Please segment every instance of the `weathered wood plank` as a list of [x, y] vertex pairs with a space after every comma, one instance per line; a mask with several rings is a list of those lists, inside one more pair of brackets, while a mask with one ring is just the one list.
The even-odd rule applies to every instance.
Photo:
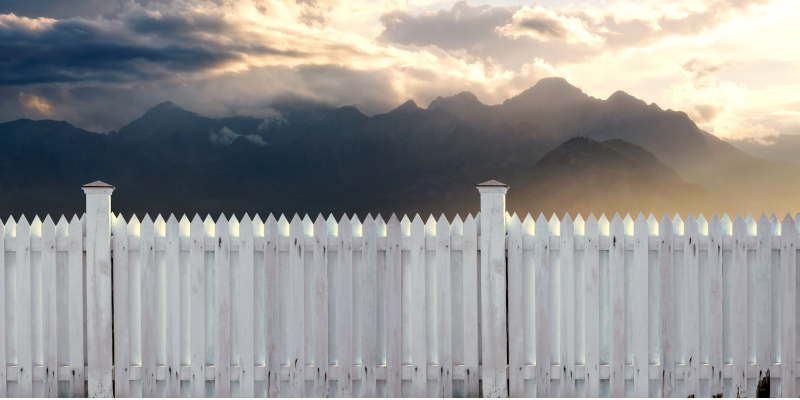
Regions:
[[649, 229], [647, 221], [641, 212], [634, 223], [633, 283], [632, 285], [634, 302], [633, 306], [633, 321], [634, 393], [635, 397], [649, 397], [649, 370], [649, 283], [648, 242]]
[[255, 396], [255, 336], [254, 332], [255, 310], [255, 284], [254, 255], [253, 244], [254, 230], [253, 221], [246, 213], [240, 222], [239, 231], [239, 289], [238, 297], [239, 319], [238, 333], [239, 353], [239, 396], [249, 398]]
[[265, 255], [266, 295], [266, 323], [267, 352], [266, 356], [268, 371], [267, 375], [268, 381], [268, 396], [272, 398], [280, 396], [281, 388], [280, 368], [281, 364], [280, 345], [280, 334], [281, 320], [280, 315], [281, 293], [280, 282], [278, 278], [278, 244], [279, 240], [278, 223], [271, 213], [265, 224], [265, 238], [266, 242]]
[[353, 339], [353, 296], [352, 292], [353, 280], [353, 256], [352, 251], [353, 235], [351, 222], [345, 213], [339, 222], [338, 227], [338, 241], [339, 245], [338, 256], [337, 320], [337, 348], [339, 371], [338, 382], [338, 397], [352, 397]]
[[[0, 221], [0, 313], [2, 313], [0, 317], [0, 359], [3, 363], [7, 363], [6, 344], [6, 273], [5, 254], [6, 256], [5, 226], [1, 218]], [[4, 397], [8, 397], [7, 384], [7, 368], [0, 368], [0, 394]]]
[[684, 395], [699, 397], [699, 368], [700, 362], [699, 332], [700, 327], [699, 306], [700, 301], [699, 288], [699, 243], [698, 222], [691, 212], [684, 225], [684, 272], [685, 290], [684, 307], [685, 329], [684, 333], [685, 347], [685, 375], [684, 379], [685, 389]]
[[225, 398], [230, 397], [231, 322], [231, 277], [230, 244], [231, 240], [230, 229], [230, 224], [227, 218], [222, 213], [215, 225], [215, 308], [215, 354], [214, 358], [215, 364], [215, 396]]
[[452, 319], [451, 262], [450, 243], [451, 236], [450, 225], [443, 213], [436, 224], [436, 258], [437, 268], [436, 272], [438, 317], [438, 363], [440, 368], [438, 396], [445, 398], [453, 397], [453, 381], [452, 368], [453, 362]]
[[141, 341], [142, 373], [142, 396], [150, 398], [156, 397], [156, 356], [155, 351], [156, 339], [155, 316], [155, 290], [156, 282], [154, 236], [154, 225], [150, 216], [146, 214], [141, 223], [140, 234], [141, 239], [139, 252], [141, 263]]
[[796, 259], [796, 237], [797, 229], [794, 221], [788, 212], [781, 225], [781, 337], [781, 397], [795, 397], [796, 393], [795, 381], [796, 367], [796, 312], [797, 289], [796, 280], [797, 276]]
[[610, 326], [610, 366], [611, 370], [610, 381], [610, 397], [624, 397], [625, 384], [624, 379], [625, 351], [625, 304], [624, 243], [624, 226], [619, 214], [615, 214], [610, 224], [609, 265]]
[[560, 241], [561, 307], [561, 328], [560, 332], [562, 375], [561, 380], [561, 397], [575, 397], [575, 342], [576, 338], [575, 313], [575, 273], [574, 250], [574, 223], [567, 213], [560, 224]]
[[205, 335], [205, 310], [206, 306], [205, 291], [205, 252], [204, 248], [205, 240], [205, 230], [203, 222], [197, 213], [190, 224], [190, 231], [191, 245], [189, 257], [190, 279], [190, 347], [191, 379], [190, 384], [192, 397], [205, 397], [206, 393], [205, 385], [205, 350], [206, 346]]
[[719, 218], [715, 213], [709, 222], [708, 231], [708, 263], [709, 289], [709, 315], [708, 319], [709, 329], [708, 343], [709, 347], [709, 362], [711, 370], [709, 385], [711, 396], [721, 395], [723, 391], [723, 292], [722, 282], [723, 277], [722, 254], [722, 226]]
[[549, 312], [551, 299], [549, 287], [550, 282], [549, 239], [549, 226], [545, 216], [541, 213], [536, 222], [535, 229], [536, 264], [535, 285], [536, 349], [536, 385], [537, 397], [552, 397], [550, 389], [550, 366], [551, 362], [550, 345], [551, 341], [549, 327], [551, 321]]
[[522, 239], [521, 221], [515, 212], [507, 225], [508, 237], [508, 259], [507, 263], [508, 283], [508, 329], [509, 351], [508, 355], [509, 363], [509, 397], [524, 397], [524, 329], [523, 325], [524, 319], [523, 310], [524, 306], [523, 298]]
[[32, 307], [31, 268], [30, 235], [30, 226], [24, 215], [21, 215], [16, 225], [16, 279], [17, 299], [16, 303], [17, 341], [17, 365], [19, 373], [17, 384], [17, 397], [32, 397], [32, 353], [33, 349], [32, 338], [32, 323], [31, 319]]
[[180, 378], [179, 373], [181, 364], [180, 359], [181, 352], [180, 327], [181, 316], [180, 311], [182, 294], [179, 269], [180, 245], [180, 230], [179, 223], [173, 213], [169, 218], [166, 224], [165, 235], [166, 244], [165, 253], [166, 303], [166, 325], [165, 329], [166, 349], [166, 361], [168, 372], [165, 377], [166, 396], [171, 398], [180, 397]]
[[767, 215], [763, 212], [757, 223], [757, 249], [756, 254], [757, 260], [756, 273], [757, 303], [756, 308], [757, 312], [756, 331], [756, 367], [759, 374], [756, 378], [757, 386], [757, 395], [762, 398], [765, 394], [769, 398], [770, 377], [768, 372], [771, 361], [771, 332], [772, 328], [771, 311], [771, 297], [772, 293], [771, 280], [771, 250], [772, 224]]
[[328, 291], [328, 272], [327, 225], [323, 215], [319, 214], [314, 224], [313, 232], [314, 236], [314, 260], [313, 264], [314, 276], [314, 332], [315, 338], [314, 343], [315, 391], [315, 397], [322, 398], [329, 397], [328, 371], [329, 365], [328, 333], [329, 329], [328, 305], [330, 301]]
[[424, 224], [417, 214], [411, 224], [411, 243], [409, 259], [410, 281], [410, 305], [412, 337], [411, 341], [412, 365], [414, 369], [412, 376], [412, 392], [414, 397], [427, 397], [427, 381], [426, 368], [427, 364], [426, 345], [426, 327], [425, 322], [426, 318], [425, 297], [425, 255]]
[[732, 324], [732, 360], [733, 366], [732, 389], [737, 397], [746, 397], [748, 392], [746, 375], [747, 365], [747, 319], [748, 315], [747, 301], [749, 293], [747, 291], [747, 226], [740, 213], [733, 223], [733, 255], [732, 282], [733, 290], [732, 303], [732, 310], [736, 310], [736, 314]]
[[58, 360], [58, 323], [57, 309], [58, 305], [56, 280], [57, 276], [56, 266], [55, 231], [55, 225], [50, 216], [48, 215], [41, 227], [42, 247], [41, 253], [42, 279], [42, 321], [44, 348], [43, 361], [45, 369], [45, 376], [43, 377], [44, 397], [58, 397], [58, 378], [57, 374]]
[[113, 187], [107, 188], [85, 188], [87, 213], [83, 223], [84, 233], [86, 237], [86, 292], [87, 316], [86, 320], [88, 368], [87, 384], [90, 397], [111, 397], [113, 393], [112, 370], [113, 351], [112, 342], [112, 315], [110, 241], [111, 232], [110, 197]]
[[463, 239], [463, 274], [464, 338], [464, 364], [466, 369], [465, 384], [465, 397], [479, 397], [479, 333], [478, 316], [480, 311], [478, 306], [479, 290], [478, 283], [480, 279], [478, 267], [477, 249], [478, 243], [478, 232], [475, 219], [470, 213], [464, 222]]
[[362, 376], [362, 396], [370, 398], [377, 397], [376, 386], [376, 370], [378, 363], [377, 334], [377, 304], [378, 298], [377, 275], [377, 227], [375, 221], [369, 213], [363, 223], [362, 234], [362, 286], [361, 290], [362, 318], [362, 366], [364, 370]]
[[666, 212], [659, 223], [659, 237], [660, 241], [659, 256], [659, 275], [660, 285], [659, 289], [660, 317], [660, 342], [661, 378], [661, 396], [665, 398], [673, 396], [675, 376], [674, 372], [675, 364], [675, 329], [674, 325], [675, 317], [674, 277], [673, 264], [673, 224]]
[[402, 315], [401, 306], [402, 302], [401, 295], [401, 285], [402, 281], [401, 270], [401, 239], [400, 222], [395, 214], [392, 214], [387, 226], [386, 273], [387, 306], [386, 317], [387, 331], [386, 347], [387, 391], [388, 397], [401, 397], [402, 361], [402, 339], [401, 332]]
[[585, 224], [585, 252], [584, 256], [585, 290], [585, 365], [585, 394], [587, 398], [599, 397], [599, 380], [600, 376], [599, 365], [599, 353], [600, 349], [599, 334], [600, 327], [599, 318], [600, 309], [599, 266], [599, 227], [595, 216], [591, 213]]
[[290, 340], [290, 365], [292, 369], [290, 377], [291, 393], [292, 397], [304, 397], [305, 372], [305, 356], [304, 349], [305, 327], [304, 258], [304, 230], [303, 223], [299, 215], [295, 214], [290, 224], [290, 235], [291, 245], [289, 257], [289, 266], [291, 295], [288, 299], [290, 303], [291, 317], [290, 327], [291, 331]]
[[84, 279], [83, 226], [77, 216], [73, 216], [69, 224], [69, 247], [68, 254], [69, 284], [69, 356], [71, 373], [72, 377], [70, 387], [71, 397], [85, 398], [85, 392], [84, 323]]

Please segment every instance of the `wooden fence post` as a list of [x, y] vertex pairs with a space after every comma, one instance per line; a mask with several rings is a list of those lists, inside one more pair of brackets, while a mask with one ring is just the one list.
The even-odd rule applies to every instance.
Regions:
[[508, 190], [508, 185], [493, 180], [476, 185], [481, 195], [481, 275], [482, 359], [483, 397], [508, 397], [507, 381], [506, 283], [505, 228], [505, 196]]
[[111, 233], [110, 198], [114, 187], [99, 181], [81, 186], [86, 195], [86, 275], [88, 370], [88, 397], [113, 397], [112, 378], [112, 360], [111, 261], [110, 241]]

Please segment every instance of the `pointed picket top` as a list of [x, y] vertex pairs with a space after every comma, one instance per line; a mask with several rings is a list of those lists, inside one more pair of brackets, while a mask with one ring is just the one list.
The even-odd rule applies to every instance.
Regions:
[[292, 218], [290, 224], [290, 230], [293, 226], [297, 226], [302, 227], [303, 225], [303, 221], [297, 213], [295, 213]]
[[722, 223], [717, 214], [715, 212], [708, 223], [708, 232], [713, 232], [718, 229], [722, 231]]
[[425, 236], [428, 237], [432, 236], [436, 236], [436, 221], [433, 216], [434, 215], [430, 215], [425, 223]]
[[265, 224], [264, 223], [259, 215], [260, 214], [255, 214], [255, 215], [252, 222], [253, 222], [253, 227], [254, 237], [264, 237], [264, 228]]
[[[128, 234], [128, 225], [125, 220], [121, 213], [120, 213], [114, 221], [112, 225], [112, 235], [117, 236], [124, 236]], [[62, 221], [58, 222], [60, 227], [62, 222], [66, 222], [62, 216]]]
[[328, 232], [327, 226], [327, 222], [323, 215], [320, 212], [314, 222], [314, 227], [315, 237], [322, 238], [323, 245], [327, 247], [327, 240], [323, 238], [326, 237]]
[[724, 237], [725, 236], [732, 236], [732, 221], [730, 217], [729, 217], [727, 213], [724, 213], [723, 217], [721, 219], [721, 224]]
[[[58, 223], [56, 225], [56, 236], [68, 236], [68, 228], [69, 224], [64, 215], [62, 215], [59, 219]], [[2, 232], [2, 221], [0, 221], [0, 232]], [[115, 221], [116, 223], [116, 218]]]
[[781, 225], [775, 213], [771, 213], [773, 214], [770, 216], [770, 220], [772, 227], [772, 235], [779, 236], [780, 236], [781, 229]]
[[661, 225], [663, 225], [666, 227], [672, 228], [672, 221], [666, 212], [665, 212], [662, 217], [660, 222], [659, 223], [659, 232], [661, 228]]
[[692, 233], [697, 232], [698, 232], [699, 235], [699, 227], [698, 220], [694, 217], [692, 213], [690, 213], [685, 222], [684, 227], [685, 230]]
[[303, 218], [303, 230], [304, 236], [309, 237], [313, 237], [314, 235], [314, 228], [313, 223], [309, 215], [305, 214]]
[[248, 213], [245, 213], [241, 220], [238, 224], [238, 236], [241, 237], [243, 236], [243, 232], [248, 232], [250, 237], [254, 236], [253, 233], [253, 222]]
[[646, 232], [645, 236], [649, 236], [650, 232], [649, 224], [646, 218], [645, 220], [644, 214], [640, 212], [636, 219], [634, 223], [634, 228], [633, 230], [635, 234], [641, 231]]
[[752, 215], [748, 213], [747, 217], [744, 219], [747, 228], [746, 233], [747, 236], [756, 236], [757, 234], [757, 224], [755, 220]]
[[380, 213], [375, 217], [376, 231], [376, 235], [379, 237], [386, 237], [387, 235], [387, 225]]
[[141, 224], [139, 220], [135, 214], [132, 214], [132, 215], [128, 223], [127, 230], [128, 237], [129, 236], [139, 236], [140, 234], [140, 228]]
[[511, 215], [508, 210], [507, 212], [506, 210], [505, 215], [505, 224], [507, 225], [509, 222], [511, 218]]
[[531, 236], [535, 235], [535, 222], [530, 213], [528, 213], [522, 223], [522, 234], [525, 235], [531, 235]]
[[739, 213], [733, 222], [733, 228], [736, 229], [742, 229], [746, 232], [747, 228], [747, 224], [741, 213]]
[[559, 237], [562, 233], [566, 234], [568, 232], [572, 232], [574, 236], [575, 229], [573, 220], [570, 217], [568, 213], [566, 213], [564, 217], [561, 221], [559, 225]]
[[16, 235], [16, 223], [12, 216], [9, 216], [9, 217], [5, 226], [5, 237], [15, 237]]
[[30, 235], [30, 225], [26, 218], [23, 213], [23, 216], [22, 214], [17, 222], [17, 232], [20, 232], [21, 229], [24, 232], [28, 232]]
[[410, 236], [411, 223], [407, 215], [404, 215], [401, 221], [400, 220], [401, 232], [401, 236]]
[[239, 235], [239, 227], [240, 223], [238, 219], [236, 218], [234, 214], [231, 214], [230, 218], [226, 218], [227, 222], [228, 220], [229, 232], [230, 236], [234, 237], [238, 237]]
[[279, 236], [289, 237], [290, 233], [290, 228], [289, 223], [285, 215], [281, 214], [280, 218], [278, 220], [278, 232]]
[[42, 223], [38, 215], [35, 215], [33, 221], [32, 220], [30, 227], [31, 229], [30, 233], [31, 237], [41, 237], [41, 229]]
[[140, 236], [142, 231], [147, 232], [154, 232], [154, 225], [153, 221], [147, 212], [141, 222], [140, 231]]
[[623, 231], [625, 236], [633, 236], [634, 234], [634, 219], [630, 216], [629, 212], [623, 220], [622, 219], [623, 225]]
[[83, 233], [83, 228], [82, 223], [79, 218], [75, 214], [69, 224], [69, 231], [71, 232], [75, 231]]
[[55, 235], [55, 225], [50, 215], [46, 215], [44, 222], [43, 221], [42, 226], [45, 231], [49, 231], [53, 232], [53, 235]]
[[608, 219], [604, 213], [603, 213], [597, 222], [598, 222], [598, 231], [600, 236], [609, 236], [610, 234], [610, 224]]
[[580, 236], [584, 236], [585, 234], [585, 221], [581, 214], [579, 213], [578, 213], [574, 220], [574, 231], [575, 235]]
[[371, 217], [371, 213], [368, 213], [362, 224], [362, 238], [366, 232], [366, 234], [369, 234], [370, 230], [371, 230], [375, 232], [375, 236], [377, 236], [377, 228], [376, 223], [372, 216]]
[[704, 215], [701, 213], [697, 219], [698, 229], [698, 234], [701, 236], [708, 236], [708, 223]]
[[649, 217], [647, 218], [648, 230], [648, 236], [658, 236], [659, 234], [658, 220], [656, 218], [653, 214], [654, 213], [650, 213]]
[[333, 237], [338, 236], [338, 223], [333, 214], [330, 214], [326, 221], [327, 231], [328, 236], [332, 236]]
[[[184, 237], [189, 237], [190, 235], [190, 226], [191, 222], [186, 215], [184, 213], [178, 221], [179, 231], [179, 236]], [[174, 218], [174, 214], [170, 216]]]
[[[177, 218], [176, 218], [174, 214], [170, 214], [170, 215], [165, 225], [168, 226], [171, 224], [175, 224], [176, 225], [179, 227], [179, 223]], [[179, 233], [179, 237], [180, 235], [180, 231], [178, 231]]]
[[212, 219], [210, 215], [207, 215], [205, 219], [203, 221], [204, 231], [204, 235], [207, 237], [215, 237], [215, 223], [213, 219]]
[[550, 235], [550, 227], [548, 221], [541, 212], [536, 221], [535, 226], [535, 232], [536, 236], [544, 236], [546, 237]]
[[585, 227], [585, 231], [588, 232], [593, 231], [597, 231], [599, 228], [598, 222], [596, 218], [593, 213], [590, 213], [590, 214], [586, 221]]
[[507, 231], [508, 234], [510, 239], [513, 234], [519, 234], [515, 232], [520, 232], [521, 228], [521, 223], [516, 213], [514, 213], [508, 220], [506, 225]]
[[554, 212], [548, 222], [549, 229], [551, 237], [552, 236], [560, 236], [560, 222], [558, 218]]
[[786, 230], [787, 234], [789, 232], [794, 232], [796, 229], [796, 224], [794, 220], [792, 219], [791, 214], [787, 212], [787, 213], [782, 223], [781, 227], [782, 231]]
[[444, 235], [449, 236], [451, 233], [451, 227], [449, 222], [443, 212], [436, 224], [436, 235]]
[[355, 213], [352, 217], [351, 221], [352, 229], [352, 233], [353, 237], [362, 237], [363, 234], [362, 229], [363, 229], [361, 221], [359, 219]]
[[[475, 220], [471, 213], [468, 213], [468, 215], [464, 221], [464, 223], [465, 231], [471, 225], [475, 225]], [[476, 230], [476, 232], [480, 232], [478, 231]]]
[[765, 213], [762, 214], [756, 224], [757, 226], [756, 230], [757, 234], [762, 233], [767, 233], [770, 237], [772, 234], [772, 230], [773, 228], [772, 223]]
[[679, 213], [676, 213], [675, 216], [672, 221], [673, 230], [673, 234], [679, 236], [683, 236], [684, 234], [684, 222]]
[[451, 231], [451, 235], [459, 235], [459, 236], [463, 235], [463, 222], [459, 214], [458, 215], [457, 213], [452, 222], [450, 230]]
[[166, 235], [166, 223], [161, 214], [159, 214], [154, 222], [154, 228], [155, 236], [165, 237]]
[[345, 213], [339, 221], [339, 227], [342, 228], [342, 233], [344, 233], [349, 230], [350, 232], [352, 229], [352, 224], [346, 213]]

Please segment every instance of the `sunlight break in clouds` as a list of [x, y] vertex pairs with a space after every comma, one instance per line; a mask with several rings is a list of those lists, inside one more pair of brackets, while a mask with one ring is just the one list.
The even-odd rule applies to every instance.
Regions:
[[755, 124], [786, 133], [800, 126], [800, 116], [774, 114], [800, 112], [800, 91], [796, 87], [800, 48], [797, 20], [800, 16], [800, 3], [789, 0], [662, 0], [564, 3], [547, 1], [539, 5], [512, 4], [504, 0], [502, 6], [438, 0], [227, 0], [120, 0], [112, 13], [56, 19], [20, 14], [0, 14], [0, 38], [7, 48], [0, 57], [0, 121], [44, 114], [30, 99], [43, 99], [50, 113], [80, 126], [104, 130], [117, 129], [161, 101], [172, 100], [209, 116], [248, 115], [266, 119], [272, 99], [289, 94], [337, 106], [354, 105], [367, 114], [384, 113], [411, 98], [424, 107], [437, 97], [471, 90], [483, 103], [498, 104], [528, 88], [545, 76], [562, 76], [591, 96], [606, 98], [617, 90], [689, 114], [697, 123], [718, 135], [729, 135], [753, 132]]

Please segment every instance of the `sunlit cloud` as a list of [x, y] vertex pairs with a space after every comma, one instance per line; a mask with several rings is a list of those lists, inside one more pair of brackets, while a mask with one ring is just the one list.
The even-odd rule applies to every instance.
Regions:
[[589, 32], [584, 22], [579, 18], [560, 15], [553, 11], [545, 9], [539, 6], [529, 7], [525, 6], [513, 15], [513, 21], [505, 26], [499, 27], [496, 30], [503, 35], [517, 38], [521, 36], [528, 36], [541, 41], [563, 41], [569, 43], [581, 43], [593, 45], [602, 43], [605, 39], [598, 35]]
[[20, 92], [19, 95], [19, 101], [26, 109], [37, 112], [43, 116], [52, 116], [51, 106], [48, 101], [44, 98], [33, 94]]

